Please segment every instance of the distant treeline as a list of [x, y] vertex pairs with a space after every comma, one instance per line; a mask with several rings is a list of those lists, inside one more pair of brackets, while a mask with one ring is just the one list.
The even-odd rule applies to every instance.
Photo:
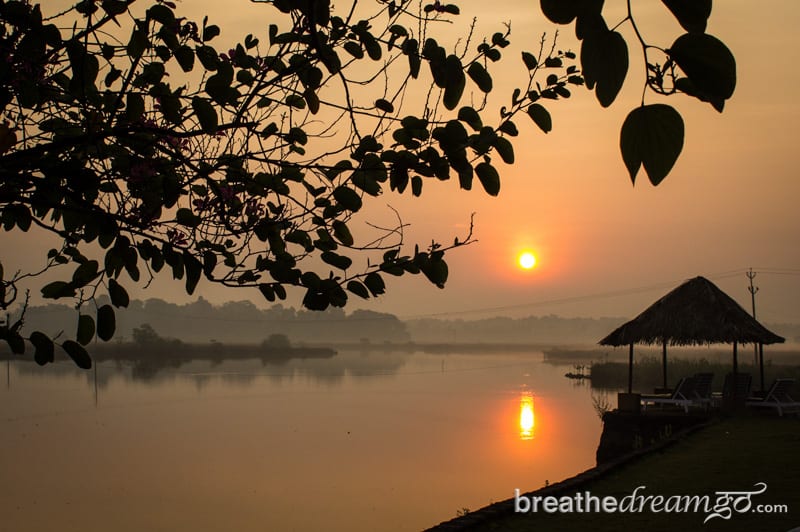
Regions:
[[[135, 329], [147, 323], [159, 336], [179, 339], [185, 342], [197, 343], [214, 341], [229, 344], [259, 344], [274, 334], [284, 334], [294, 344], [312, 343], [317, 344], [393, 342], [399, 343], [411, 341], [405, 324], [391, 314], [360, 310], [347, 314], [341, 309], [318, 312], [299, 310], [278, 305], [263, 310], [248, 301], [227, 302], [221, 305], [213, 305], [201, 297], [195, 302], [179, 305], [159, 299], [132, 300], [127, 308], [117, 310], [117, 331], [112, 342], [131, 342]], [[54, 335], [61, 331], [72, 336], [77, 326], [78, 315], [74, 308], [65, 305], [51, 304], [44, 306], [29, 307], [25, 316], [25, 326], [28, 331], [39, 330]], [[98, 305], [106, 304], [103, 298], [99, 298]]]
[[[553, 315], [518, 318], [499, 317], [474, 320], [452, 319], [415, 319], [404, 321], [391, 314], [364, 310], [345, 311], [341, 309], [332, 309], [322, 312], [299, 310], [278, 304], [268, 308], [260, 308], [248, 300], [214, 305], [201, 297], [195, 302], [184, 304], [173, 304], [160, 299], [132, 300], [128, 308], [117, 311], [117, 332], [112, 342], [133, 340], [133, 329], [149, 324], [158, 335], [193, 343], [213, 341], [232, 344], [258, 344], [274, 334], [284, 334], [294, 345], [313, 344], [400, 344], [412, 342], [420, 344], [444, 343], [453, 345], [466, 344], [592, 345], [628, 319], [619, 317], [587, 318], [565, 318]], [[31, 307], [26, 311], [25, 322], [27, 331], [40, 330], [53, 336], [62, 331], [69, 336], [74, 335], [78, 317], [73, 307], [57, 304]], [[787, 342], [800, 342], [800, 324], [767, 325], [770, 329], [787, 338]], [[98, 305], [105, 304], [104, 298], [99, 298]]]
[[474, 320], [457, 319], [453, 320], [427, 319], [411, 320], [406, 323], [413, 340], [421, 343], [446, 341], [452, 343], [508, 343], [541, 345], [546, 344], [572, 345], [585, 344], [594, 344], [628, 319], [624, 318], [566, 318], [553, 315], [518, 318], [499, 317]]

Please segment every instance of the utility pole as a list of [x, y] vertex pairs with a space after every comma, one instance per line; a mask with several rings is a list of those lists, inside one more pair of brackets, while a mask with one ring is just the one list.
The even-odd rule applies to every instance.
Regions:
[[[755, 295], [759, 289], [758, 287], [754, 286], [753, 282], [758, 272], [753, 272], [751, 267], [746, 274], [749, 280], [749, 285], [748, 290], [751, 294], [752, 311], [752, 315], [755, 320], [756, 316]], [[758, 365], [758, 346], [754, 343], [754, 363]]]

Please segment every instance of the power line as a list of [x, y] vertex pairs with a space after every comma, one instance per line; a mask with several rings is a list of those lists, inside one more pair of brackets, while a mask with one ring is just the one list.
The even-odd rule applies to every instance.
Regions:
[[[477, 308], [455, 311], [446, 311], [419, 315], [403, 316], [402, 319], [413, 319], [452, 315], [460, 315], [507, 310], [514, 310], [525, 308], [579, 302], [631, 295], [672, 287], [686, 279], [681, 279], [646, 286], [592, 294], [550, 299], [510, 305]], [[740, 275], [746, 270], [738, 269], [715, 274], [708, 276], [714, 279], [728, 278]]]
[[[511, 305], [490, 306], [422, 314], [398, 316], [384, 312], [374, 316], [353, 317], [352, 313], [346, 316], [334, 318], [324, 318], [322, 314], [313, 314], [313, 319], [304, 319], [296, 316], [277, 319], [266, 316], [257, 318], [228, 318], [221, 316], [194, 315], [182, 313], [178, 316], [172, 313], [152, 311], [146, 308], [127, 308], [125, 313], [141, 313], [150, 316], [177, 317], [187, 320], [250, 323], [289, 323], [309, 325], [316, 324], [328, 324], [338, 322], [380, 321], [394, 319], [408, 320], [446, 316], [456, 316], [523, 309], [554, 305], [574, 303], [633, 295], [673, 287], [686, 279], [679, 279], [648, 285], [611, 291], [525, 302]], [[759, 274], [800, 276], [800, 269], [784, 268], [751, 268]], [[742, 275], [752, 269], [739, 268], [707, 275], [708, 278], [715, 280], [726, 279]], [[37, 309], [37, 313], [59, 312], [63, 309], [43, 309]], [[292, 306], [285, 309], [294, 312]], [[256, 311], [261, 312], [265, 311], [256, 307]], [[218, 312], [218, 306], [214, 312]]]

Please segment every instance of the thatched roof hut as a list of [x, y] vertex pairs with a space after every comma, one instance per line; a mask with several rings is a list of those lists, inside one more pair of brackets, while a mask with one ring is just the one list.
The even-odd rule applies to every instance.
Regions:
[[598, 344], [616, 346], [629, 345], [631, 349], [629, 383], [629, 392], [631, 384], [633, 344], [659, 344], [663, 346], [664, 382], [666, 388], [666, 345], [701, 345], [717, 343], [732, 343], [734, 347], [734, 372], [736, 372], [736, 350], [739, 343], [769, 344], [782, 343], [785, 339], [771, 332], [758, 322], [733, 299], [704, 277], [696, 277], [685, 282], [661, 298], [632, 320], [622, 325], [600, 341]]

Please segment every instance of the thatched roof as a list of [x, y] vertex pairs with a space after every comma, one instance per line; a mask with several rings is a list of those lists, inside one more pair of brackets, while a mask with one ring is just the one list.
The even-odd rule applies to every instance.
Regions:
[[771, 332], [757, 321], [735, 301], [711, 282], [701, 276], [685, 282], [657, 301], [635, 318], [619, 327], [598, 343], [602, 345], [618, 346], [632, 344], [660, 344], [664, 342], [670, 345], [691, 345], [721, 343], [761, 343], [765, 344], [782, 343], [785, 339]]

